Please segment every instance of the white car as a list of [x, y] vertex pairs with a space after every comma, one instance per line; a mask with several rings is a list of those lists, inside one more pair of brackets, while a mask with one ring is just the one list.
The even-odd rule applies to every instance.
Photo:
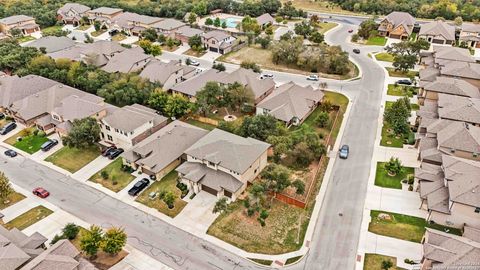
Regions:
[[193, 66], [199, 66], [200, 64], [198, 61], [194, 60], [190, 60], [190, 65]]
[[273, 78], [273, 74], [267, 73], [266, 74], [262, 74], [260, 77], [260, 79], [271, 78]]
[[310, 81], [319, 81], [319, 79], [318, 75], [312, 74], [308, 76], [307, 77], [306, 79]]

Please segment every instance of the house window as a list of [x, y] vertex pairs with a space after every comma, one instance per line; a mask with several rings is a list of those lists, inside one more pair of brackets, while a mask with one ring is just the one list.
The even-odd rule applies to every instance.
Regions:
[[119, 133], [119, 131], [116, 127], [115, 129], [115, 132], [118, 133]]
[[474, 211], [476, 213], [480, 213], [480, 207], [476, 207]]
[[109, 141], [113, 141], [113, 139], [111, 135], [107, 135], [107, 138]]
[[110, 131], [111, 130], [109, 126], [107, 125], [105, 125], [106, 130]]
[[215, 167], [215, 164], [212, 162], [208, 161], [208, 165], [214, 167]]
[[475, 153], [472, 154], [474, 158], [478, 157], [478, 153], [473, 152]]
[[450, 149], [451, 154], [452, 153], [455, 153], [455, 149], [451, 148], [453, 149]]
[[215, 44], [215, 42], [216, 41], [212, 40], [212, 44]]

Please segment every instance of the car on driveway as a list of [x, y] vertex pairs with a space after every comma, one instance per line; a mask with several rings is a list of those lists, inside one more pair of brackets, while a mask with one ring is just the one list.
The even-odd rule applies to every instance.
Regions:
[[319, 79], [318, 75], [314, 74], [312, 74], [308, 76], [307, 77], [306, 79], [310, 81], [318, 81]]
[[12, 131], [13, 130], [17, 127], [17, 124], [15, 122], [11, 122], [7, 124], [1, 129], [0, 128], [0, 133], [1, 135], [5, 135]]
[[122, 153], [125, 151], [121, 148], [117, 148], [119, 149], [116, 149], [110, 152], [108, 156], [108, 158], [112, 160], [116, 158]]
[[411, 85], [412, 84], [411, 80], [407, 79], [399, 79], [401, 80], [397, 80], [396, 83], [397, 84], [407, 85]]
[[49, 196], [51, 194], [48, 191], [41, 187], [38, 187], [34, 189], [32, 193], [37, 196], [41, 198], [45, 198]]
[[199, 66], [200, 64], [198, 61], [191, 59], [190, 58], [189, 65], [194, 66]]
[[108, 147], [102, 151], [102, 156], [107, 157], [109, 156], [111, 152], [117, 149], [115, 146], [111, 146], [109, 147]]
[[135, 196], [137, 195], [144, 189], [148, 186], [150, 181], [146, 178], [144, 178], [135, 183], [135, 184], [129, 191], [128, 189], [128, 194], [131, 196]]
[[13, 158], [13, 157], [17, 156], [17, 152], [11, 149], [7, 150], [4, 152], [5, 155]]
[[355, 48], [357, 49], [353, 49], [353, 51], [355, 54], [359, 54], [360, 53], [360, 49], [359, 49]]
[[344, 145], [340, 148], [339, 153], [339, 157], [343, 159], [347, 159], [349, 154], [349, 147], [348, 145]]
[[49, 139], [49, 140], [45, 142], [45, 143], [41, 145], [41, 150], [45, 152], [49, 151], [52, 148], [56, 145], [58, 144], [58, 140], [54, 139]]

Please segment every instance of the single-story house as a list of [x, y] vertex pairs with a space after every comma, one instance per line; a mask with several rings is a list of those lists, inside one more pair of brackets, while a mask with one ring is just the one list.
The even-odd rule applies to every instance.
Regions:
[[275, 21], [275, 19], [268, 13], [264, 13], [256, 18], [257, 23], [263, 28], [269, 25], [273, 25]]
[[139, 47], [128, 49], [116, 54], [111, 57], [106, 65], [101, 68], [103, 70], [112, 73], [119, 72], [123, 73], [136, 72], [141, 71], [153, 58], [153, 56], [145, 54], [143, 49]]
[[420, 30], [418, 37], [419, 39], [423, 39], [433, 44], [450, 45], [455, 45], [455, 27], [446, 22], [441, 20], [437, 20], [432, 22], [426, 23], [421, 25]]
[[189, 39], [192, 37], [197, 35], [201, 37], [203, 35], [204, 31], [200, 29], [189, 27], [191, 26], [186, 25], [179, 28], [175, 31], [175, 39], [177, 39], [181, 41], [183, 43], [188, 44]]
[[45, 48], [45, 53], [51, 53], [67, 49], [73, 47], [77, 43], [71, 39], [67, 37], [45, 36], [28, 43], [28, 44], [24, 46], [31, 47], [33, 47], [42, 50], [41, 48]]

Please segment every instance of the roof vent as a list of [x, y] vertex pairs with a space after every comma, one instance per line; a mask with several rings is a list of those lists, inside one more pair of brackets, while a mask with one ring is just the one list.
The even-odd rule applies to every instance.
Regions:
[[465, 128], [468, 129], [469, 129], [469, 127], [468, 123], [465, 123]]

